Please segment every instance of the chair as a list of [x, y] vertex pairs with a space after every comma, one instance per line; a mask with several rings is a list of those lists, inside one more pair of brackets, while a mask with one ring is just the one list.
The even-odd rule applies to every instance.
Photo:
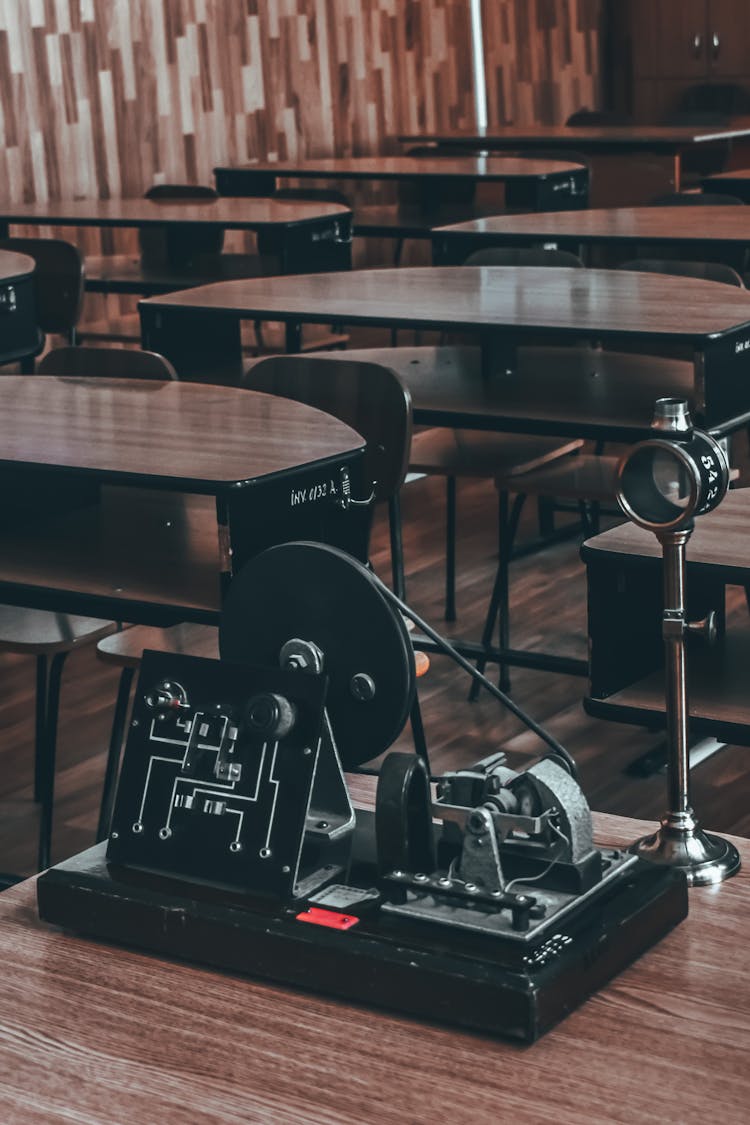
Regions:
[[[36, 659], [36, 678], [34, 797], [41, 805], [38, 857], [38, 869], [49, 867], [54, 793], [57, 725], [61, 679], [66, 658], [75, 649], [96, 642], [116, 631], [116, 623], [92, 618], [13, 606], [0, 606], [0, 652], [33, 655]], [[164, 379], [177, 378], [170, 363], [154, 353], [108, 349], [66, 347], [50, 351], [39, 363], [39, 375]]]
[[549, 249], [541, 247], [488, 247], [473, 252], [462, 263], [466, 266], [536, 266], [564, 268], [583, 268], [584, 264], [580, 257], [573, 252], [559, 249]]
[[620, 263], [617, 267], [620, 270], [655, 273], [679, 276], [693, 277], [741, 287], [745, 287], [743, 279], [732, 267], [720, 262], [700, 262], [684, 260], [637, 258]]
[[[394, 590], [403, 593], [402, 553], [400, 535], [399, 490], [407, 471], [412, 428], [410, 396], [395, 373], [380, 364], [348, 361], [344, 352], [340, 359], [327, 356], [277, 356], [257, 361], [249, 369], [242, 383], [246, 388], [295, 400], [334, 415], [362, 434], [367, 446], [366, 470], [376, 501], [387, 501], [389, 506]], [[97, 650], [101, 659], [122, 668], [100, 811], [98, 840], [106, 836], [111, 814], [115, 783], [132, 680], [144, 648], [198, 655], [216, 654], [216, 628], [186, 623], [161, 629], [136, 626], [101, 643]], [[412, 715], [416, 742], [423, 751], [424, 744], [418, 708]]]
[[[34, 283], [37, 323], [44, 334], [58, 334], [63, 336], [72, 344], [76, 342], [76, 328], [81, 314], [84, 286], [84, 266], [82, 257], [76, 246], [71, 243], [58, 239], [13, 237], [0, 240], [0, 249], [26, 254], [35, 261]], [[34, 361], [32, 357], [29, 364], [27, 374], [34, 371]], [[44, 344], [40, 341], [40, 352]]]
[[570, 114], [566, 120], [565, 125], [569, 127], [624, 126], [633, 125], [632, 117], [621, 112], [605, 110], [592, 110], [586, 107], [582, 107]]
[[38, 365], [37, 374], [64, 377], [132, 378], [163, 381], [177, 380], [177, 375], [173, 366], [166, 358], [154, 352], [127, 348], [66, 347], [53, 350], [46, 354]]
[[[456, 482], [458, 477], [484, 478], [503, 474], [510, 481], [516, 474], [528, 471], [558, 456], [564, 456], [578, 448], [581, 443], [561, 442], [553, 439], [465, 430], [448, 430], [437, 428], [416, 435], [412, 444], [411, 471], [446, 477], [446, 578], [445, 619], [451, 621], [456, 619], [455, 580], [456, 530]], [[535, 247], [490, 247], [473, 252], [463, 263], [467, 266], [548, 266], [562, 268], [583, 268], [583, 263], [578, 256], [568, 251]]]

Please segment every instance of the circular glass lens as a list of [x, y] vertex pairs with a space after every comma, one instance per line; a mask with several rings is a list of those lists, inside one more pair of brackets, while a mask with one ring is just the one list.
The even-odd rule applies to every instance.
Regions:
[[635, 448], [624, 463], [621, 473], [619, 500], [627, 515], [646, 525], [656, 527], [668, 527], [684, 516], [690, 516], [696, 500], [696, 482], [689, 466], [676, 445], [671, 448], [660, 442], [652, 441]]
[[653, 451], [651, 472], [653, 481], [653, 485], [657, 492], [669, 503], [680, 509], [684, 509], [690, 500], [691, 492], [691, 476], [683, 460], [677, 460], [672, 453], [658, 447]]

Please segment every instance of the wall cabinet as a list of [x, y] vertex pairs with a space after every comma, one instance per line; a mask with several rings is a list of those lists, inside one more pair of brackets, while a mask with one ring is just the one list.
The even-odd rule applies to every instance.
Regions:
[[641, 122], [661, 122], [680, 110], [687, 92], [697, 86], [710, 87], [704, 92], [706, 109], [720, 108], [724, 100], [720, 86], [739, 86], [746, 94], [750, 106], [750, 0], [609, 0], [606, 9], [606, 27], [604, 41], [604, 77], [610, 107]]

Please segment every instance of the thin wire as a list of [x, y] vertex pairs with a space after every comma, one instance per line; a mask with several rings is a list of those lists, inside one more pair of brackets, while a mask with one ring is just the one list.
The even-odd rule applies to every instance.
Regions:
[[567, 750], [550, 734], [499, 688], [480, 672], [467, 660], [442, 636], [385, 585], [374, 572], [370, 570], [370, 575], [383, 595], [407, 617], [448, 656], [484, 687], [533, 732], [550, 747], [553, 752], [564, 760], [573, 778], [578, 780], [578, 773], [575, 761]]
[[[561, 853], [551, 859], [548, 865], [538, 875], [531, 877], [518, 877], [507, 883], [504, 889], [506, 893], [510, 893], [510, 888], [517, 883], [523, 883], [524, 885], [536, 882], [544, 878], [559, 861]], [[550, 821], [549, 825], [565, 844], [568, 842], [566, 837], [556, 825]]]

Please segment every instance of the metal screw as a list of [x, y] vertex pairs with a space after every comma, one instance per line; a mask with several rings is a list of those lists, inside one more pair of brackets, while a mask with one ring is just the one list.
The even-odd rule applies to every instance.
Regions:
[[416, 873], [414, 876], [414, 881], [419, 883], [423, 883], [427, 882], [429, 878], [427, 874], [423, 873]]
[[119, 838], [119, 833], [115, 831], [114, 830], [111, 834], [111, 839], [115, 840]]
[[321, 820], [316, 823], [316, 827], [319, 829], [328, 829], [330, 826], [328, 821]]
[[139, 725], [139, 721], [136, 717], [132, 721], [131, 726], [136, 729]]
[[352, 678], [350, 682], [350, 691], [354, 699], [361, 702], [368, 702], [375, 698], [376, 692], [376, 686], [372, 677], [365, 673], [357, 673]]
[[452, 880], [445, 876], [438, 878], [438, 884], [442, 887], [448, 887], [452, 886]]
[[469, 882], [465, 884], [464, 888], [466, 892], [471, 893], [477, 893], [478, 889], [477, 885]]
[[229, 848], [230, 852], [234, 853], [238, 853], [242, 850], [242, 846], [241, 842], [235, 840], [230, 843]]

